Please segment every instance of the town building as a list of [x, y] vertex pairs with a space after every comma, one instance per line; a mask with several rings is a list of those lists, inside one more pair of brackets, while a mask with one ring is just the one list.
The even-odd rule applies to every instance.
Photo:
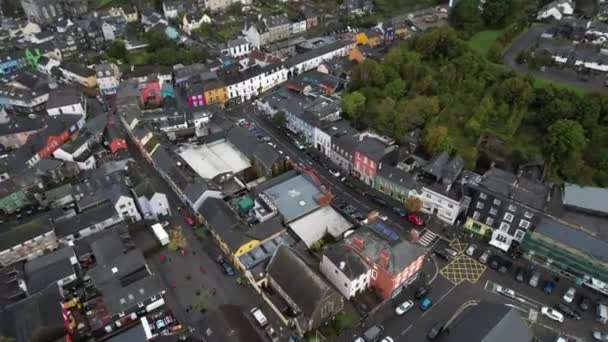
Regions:
[[[285, 302], [292, 314], [286, 318], [295, 329], [299, 336], [314, 330], [343, 310], [344, 306], [344, 298], [320, 276], [298, 255], [296, 251], [285, 245], [280, 245], [267, 265], [266, 272], [267, 283]], [[296, 278], [301, 280], [296, 282]]]
[[230, 56], [236, 58], [241, 58], [250, 54], [250, 46], [249, 42], [241, 38], [237, 39], [229, 40], [222, 48], [220, 52], [225, 55]]
[[375, 182], [378, 166], [383, 158], [387, 154], [396, 148], [392, 143], [392, 140], [388, 140], [381, 137], [374, 133], [362, 133], [357, 136], [359, 142], [354, 151], [353, 158], [353, 176], [373, 187]]
[[19, 225], [12, 222], [5, 223], [0, 226], [0, 265], [7, 266], [21, 260], [31, 260], [44, 254], [46, 251], [56, 249], [58, 245], [58, 242], [50, 216], [46, 215], [40, 215], [27, 220]]
[[119, 84], [121, 76], [121, 73], [116, 64], [110, 63], [106, 63], [102, 64], [96, 64], [95, 69], [97, 76], [97, 81], [101, 95], [110, 95], [115, 94]]
[[86, 116], [87, 112], [87, 101], [82, 91], [75, 87], [67, 86], [63, 86], [52, 90], [49, 95], [49, 99], [46, 103], [46, 111], [49, 116], [53, 116], [65, 114], [70, 114]]
[[65, 63], [67, 64], [62, 64], [59, 68], [62, 72], [64, 78], [70, 82], [74, 82], [89, 88], [94, 88], [97, 84], [96, 74], [94, 70], [75, 63]]
[[367, 289], [370, 285], [372, 269], [368, 267], [367, 263], [355, 252], [349, 247], [342, 243], [338, 243], [325, 250], [320, 265], [320, 271], [348, 301]]
[[157, 221], [172, 214], [170, 204], [166, 194], [156, 189], [152, 182], [147, 180], [135, 186], [132, 190], [137, 200], [138, 207], [143, 216], [143, 220], [155, 220]]
[[597, 216], [608, 216], [608, 189], [604, 188], [587, 186], [582, 186], [574, 184], [564, 184], [562, 191], [562, 201], [563, 205], [566, 209], [586, 214]]
[[370, 287], [381, 297], [386, 300], [395, 296], [416, 279], [426, 259], [426, 249], [407, 240], [402, 240], [392, 227], [382, 221], [376, 221], [372, 220], [366, 225], [344, 239], [345, 243], [363, 259], [371, 270]]
[[78, 16], [86, 14], [88, 10], [88, 2], [80, 0], [21, 0], [21, 4], [26, 16], [29, 20], [42, 25], [47, 25], [55, 22], [64, 17], [74, 16]]
[[504, 251], [508, 251], [514, 242], [521, 243], [527, 232], [534, 228], [544, 210], [549, 194], [549, 189], [540, 182], [493, 167], [482, 176], [471, 174], [467, 179], [463, 179], [466, 195], [471, 199], [464, 228], [473, 233], [490, 238], [490, 244]]
[[290, 25], [291, 23], [286, 15], [277, 15], [275, 16], [266, 16], [251, 25], [243, 32], [245, 35], [248, 42], [254, 47], [259, 49], [262, 46], [275, 42], [289, 38], [290, 34]]
[[528, 258], [556, 272], [562, 272], [579, 279], [591, 277], [608, 283], [608, 243], [600, 238], [581, 228], [572, 226], [564, 222], [548, 217], [542, 217], [533, 232], [528, 232], [519, 246], [519, 250]]
[[547, 19], [560, 20], [566, 17], [571, 17], [574, 13], [575, 5], [574, 1], [568, 0], [557, 0], [548, 3], [541, 8], [538, 12], [537, 16], [537, 20], [549, 20]]
[[211, 19], [208, 15], [201, 11], [197, 11], [188, 13], [183, 16], [181, 29], [189, 35], [191, 35], [193, 31], [199, 29], [203, 24], [207, 24], [211, 23]]

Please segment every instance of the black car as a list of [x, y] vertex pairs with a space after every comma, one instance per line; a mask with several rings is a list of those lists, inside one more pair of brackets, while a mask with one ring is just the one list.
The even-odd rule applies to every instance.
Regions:
[[417, 289], [415, 293], [415, 298], [417, 299], [421, 299], [426, 296], [429, 292], [429, 289], [426, 287], [422, 286]]
[[511, 262], [507, 260], [504, 260], [501, 262], [500, 263], [498, 271], [503, 274], [507, 273], [510, 268], [511, 268], [512, 264]]
[[427, 339], [430, 340], [434, 340], [442, 333], [443, 329], [443, 323], [439, 322], [438, 322], [431, 328], [427, 334]]
[[437, 250], [433, 251], [433, 254], [438, 257], [442, 259], [448, 261], [446, 260], [450, 260], [449, 259], [448, 255], [444, 252], [440, 250]]
[[372, 202], [373, 202], [381, 206], [384, 206], [388, 203], [382, 199], [378, 197], [374, 196], [371, 197]]
[[525, 271], [523, 268], [519, 267], [516, 271], [515, 280], [521, 283], [523, 283], [525, 280]]
[[401, 217], [403, 217], [407, 216], [407, 212], [406, 211], [402, 209], [397, 207], [393, 207], [392, 209], [394, 213]]
[[588, 310], [590, 304], [590, 300], [588, 297], [582, 296], [579, 305], [580, 309], [584, 311]]
[[502, 260], [501, 258], [497, 256], [494, 256], [490, 258], [490, 260], [489, 264], [492, 269], [498, 270], [501, 264], [502, 264]]
[[554, 306], [554, 308], [562, 313], [572, 319], [578, 320], [582, 319], [581, 318], [580, 314], [569, 306], [565, 304], [561, 303], [558, 304]]

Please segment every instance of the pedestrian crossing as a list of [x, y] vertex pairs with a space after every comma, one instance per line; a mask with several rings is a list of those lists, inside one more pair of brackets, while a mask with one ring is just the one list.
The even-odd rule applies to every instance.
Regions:
[[426, 230], [423, 235], [422, 235], [418, 241], [422, 246], [427, 247], [433, 242], [437, 239], [438, 239], [438, 235], [433, 232], [429, 230]]

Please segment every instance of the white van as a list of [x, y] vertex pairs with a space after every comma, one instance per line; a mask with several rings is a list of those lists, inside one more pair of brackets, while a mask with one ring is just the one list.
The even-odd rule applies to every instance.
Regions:
[[250, 311], [253, 316], [259, 325], [263, 328], [268, 324], [268, 321], [266, 317], [260, 309], [256, 307], [255, 307], [250, 310]]
[[608, 323], [608, 307], [607, 305], [602, 303], [598, 303], [596, 310], [596, 320], [602, 324], [604, 324], [604, 325]]

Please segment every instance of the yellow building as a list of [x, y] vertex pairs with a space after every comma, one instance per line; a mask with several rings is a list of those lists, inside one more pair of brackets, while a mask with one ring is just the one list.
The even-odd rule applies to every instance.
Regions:
[[382, 32], [378, 30], [366, 30], [368, 31], [361, 32], [357, 34], [355, 38], [358, 45], [366, 45], [372, 47], [379, 46], [382, 42]]
[[218, 243], [224, 254], [231, 257], [232, 263], [242, 269], [242, 264], [239, 260], [240, 257], [258, 247], [262, 244], [284, 233], [286, 229], [283, 225], [281, 217], [277, 215], [250, 228], [245, 222], [241, 221], [237, 214], [227, 203], [220, 199], [214, 198], [207, 198], [203, 203], [200, 209], [200, 213], [206, 221], [209, 229]]
[[219, 104], [224, 105], [228, 100], [228, 89], [225, 85], [221, 80], [212, 80], [204, 84], [204, 93], [205, 103], [208, 105], [215, 104]]

